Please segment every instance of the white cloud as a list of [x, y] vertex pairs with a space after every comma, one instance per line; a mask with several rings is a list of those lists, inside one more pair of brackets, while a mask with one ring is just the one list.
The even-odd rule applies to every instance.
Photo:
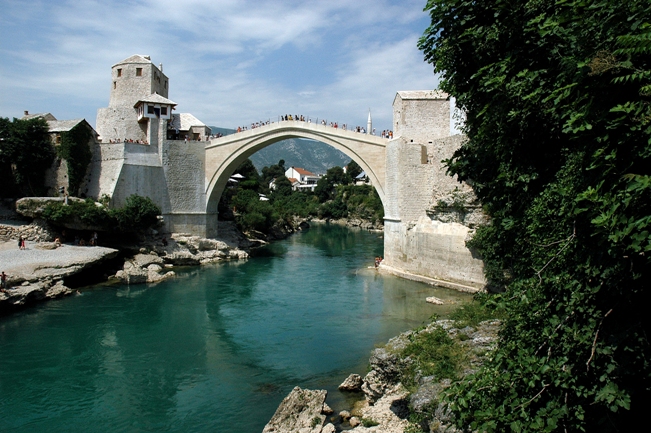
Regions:
[[0, 0], [0, 55], [4, 56], [0, 69], [0, 117], [20, 116], [23, 110], [50, 111], [59, 118], [85, 117], [94, 125], [97, 109], [108, 105], [111, 65], [135, 53], [151, 55], [153, 63], [163, 63], [170, 80], [170, 98], [179, 103], [179, 110], [191, 112], [210, 125], [233, 126], [288, 113], [330, 117], [344, 123], [365, 122], [368, 108], [372, 109], [375, 123], [381, 128], [391, 125], [391, 103], [397, 90], [433, 88], [436, 83], [431, 67], [424, 63], [416, 47], [418, 37], [428, 24], [421, 0], [334, 0], [327, 1], [214, 0], [69, 0], [64, 2], [20, 1]]

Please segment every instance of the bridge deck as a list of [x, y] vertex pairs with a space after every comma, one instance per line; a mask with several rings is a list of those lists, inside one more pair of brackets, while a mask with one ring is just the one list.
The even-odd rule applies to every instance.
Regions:
[[[286, 132], [290, 139], [292, 131], [321, 135], [332, 138], [342, 138], [357, 141], [361, 143], [385, 146], [389, 143], [389, 139], [369, 134], [352, 131], [321, 124], [302, 121], [289, 120], [285, 121], [275, 122], [252, 129], [250, 129], [221, 137], [212, 139], [205, 145], [207, 149], [218, 146], [233, 143], [239, 141], [246, 141], [258, 136], [279, 132], [279, 133]], [[296, 136], [301, 137], [301, 135]]]

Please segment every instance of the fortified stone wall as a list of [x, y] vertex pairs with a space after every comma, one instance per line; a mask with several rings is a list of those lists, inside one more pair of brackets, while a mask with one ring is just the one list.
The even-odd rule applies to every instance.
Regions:
[[126, 143], [109, 144], [104, 143], [96, 145], [91, 164], [91, 171], [90, 179], [88, 183], [86, 195], [90, 197], [99, 198], [106, 195], [112, 196], [126, 158], [125, 153]]
[[401, 91], [396, 94], [393, 105], [393, 115], [394, 137], [402, 136], [416, 143], [425, 144], [435, 139], [450, 136], [450, 105], [447, 93], [436, 91]]
[[205, 147], [203, 142], [174, 140], [164, 142], [162, 148], [162, 162], [168, 187], [170, 210], [164, 217], [168, 230], [175, 232], [199, 234], [203, 236], [210, 234], [211, 230], [216, 230], [216, 215], [210, 216], [206, 214], [205, 166], [206, 162]]
[[68, 168], [66, 160], [58, 157], [56, 157], [51, 167], [45, 171], [45, 175], [44, 184], [47, 189], [47, 196], [58, 196], [58, 187], [64, 186], [67, 193], [69, 190]]

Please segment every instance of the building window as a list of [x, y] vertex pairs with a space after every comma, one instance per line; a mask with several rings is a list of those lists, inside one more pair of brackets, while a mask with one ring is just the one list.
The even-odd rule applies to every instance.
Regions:
[[165, 80], [164, 84], [164, 88], [167, 89], [167, 80]]
[[136, 68], [136, 76], [142, 76], [142, 68]]
[[149, 104], [147, 110], [148, 114], [154, 114], [154, 107], [150, 105]]
[[61, 135], [57, 134], [56, 137], [56, 141], [55, 139], [56, 144], [61, 144]]
[[167, 107], [161, 107], [161, 115], [167, 115]]
[[113, 89], [116, 89], [116, 83], [114, 80], [113, 85]]
[[117, 77], [121, 77], [122, 75], [122, 70], [123, 69], [119, 68], [117, 70]]

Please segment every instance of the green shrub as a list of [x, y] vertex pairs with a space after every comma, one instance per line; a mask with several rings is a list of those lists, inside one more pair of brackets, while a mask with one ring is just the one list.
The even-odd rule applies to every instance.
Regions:
[[486, 294], [480, 293], [475, 296], [474, 301], [464, 304], [462, 304], [451, 313], [450, 319], [457, 321], [457, 327], [462, 328], [468, 326], [475, 327], [481, 322], [493, 319], [501, 319], [505, 317], [504, 311], [496, 306]]
[[88, 166], [91, 162], [92, 154], [89, 144], [92, 134], [84, 120], [69, 131], [61, 133], [61, 142], [57, 149], [57, 155], [67, 161], [69, 182], [69, 192], [73, 195], [78, 194], [80, 186], [85, 176]]
[[74, 224], [80, 222], [89, 226], [95, 227], [99, 230], [109, 231], [134, 232], [145, 230], [159, 224], [158, 217], [161, 213], [160, 209], [150, 198], [133, 195], [128, 197], [124, 206], [120, 208], [110, 209], [93, 201], [90, 197], [84, 201], [70, 201], [68, 206], [61, 202], [51, 202], [45, 208], [42, 215], [44, 219], [55, 225]]
[[407, 388], [413, 388], [416, 384], [415, 378], [418, 374], [422, 376], [434, 376], [439, 380], [447, 378], [455, 380], [461, 371], [462, 365], [466, 358], [460, 344], [450, 337], [446, 330], [439, 326], [435, 326], [431, 331], [422, 331], [413, 333], [409, 337], [410, 343], [399, 353], [403, 357], [410, 357], [414, 362], [409, 365], [403, 373], [402, 382]]
[[158, 217], [161, 213], [160, 208], [148, 197], [139, 196], [134, 194], [127, 198], [123, 207], [109, 210], [110, 216], [116, 220], [119, 230], [124, 232], [145, 230], [158, 224]]

